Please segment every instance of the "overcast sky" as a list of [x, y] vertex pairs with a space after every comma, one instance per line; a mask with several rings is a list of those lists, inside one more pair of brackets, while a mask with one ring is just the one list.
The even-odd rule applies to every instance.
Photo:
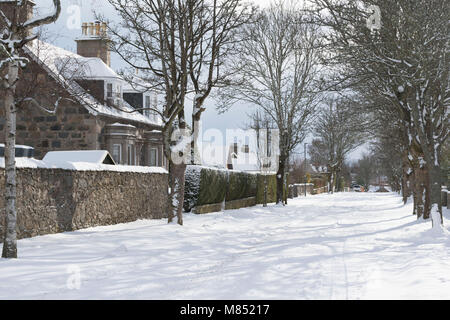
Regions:
[[[58, 21], [46, 28], [46, 33], [45, 40], [62, 48], [76, 52], [76, 47], [75, 38], [81, 36], [81, 22], [94, 22], [94, 11], [99, 12], [113, 20], [115, 15], [114, 9], [110, 6], [106, 0], [62, 0], [62, 12]], [[216, 128], [224, 132], [226, 129], [241, 128], [248, 122], [247, 115], [254, 108], [249, 105], [236, 105], [227, 112], [219, 116], [215, 108], [215, 104], [213, 99], [208, 99], [206, 103], [206, 111], [203, 116], [203, 129]], [[36, 9], [37, 14], [41, 15], [52, 10], [52, 0], [39, 0]], [[127, 66], [119, 57], [113, 54], [112, 57], [112, 68], [117, 71]], [[253, 0], [253, 2], [263, 7], [270, 4], [272, 0]], [[351, 159], [358, 159], [363, 150], [359, 150], [351, 155]], [[187, 117], [190, 117], [191, 102], [187, 100]], [[303, 146], [299, 146], [298, 151], [303, 153]]]

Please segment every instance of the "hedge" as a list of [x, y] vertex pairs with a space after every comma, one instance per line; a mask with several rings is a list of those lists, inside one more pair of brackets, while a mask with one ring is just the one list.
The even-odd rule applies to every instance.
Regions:
[[[262, 204], [264, 200], [264, 176], [258, 174], [204, 167], [189, 165], [186, 170], [184, 208], [185, 212], [190, 212], [194, 207], [220, 203], [224, 201], [232, 201], [255, 197], [258, 204]], [[271, 174], [268, 178], [268, 195], [267, 199], [268, 203], [276, 201], [276, 176]]]
[[243, 199], [252, 197], [256, 197], [257, 191], [257, 178], [256, 174], [244, 173], [246, 172], [229, 171], [229, 175], [226, 196], [226, 201], [230, 201]]
[[185, 212], [189, 212], [196, 206], [220, 203], [224, 201], [227, 189], [228, 171], [213, 168], [209, 168], [197, 166], [187, 166], [185, 178], [185, 185], [184, 208]]
[[[277, 186], [276, 175], [270, 175], [268, 176], [267, 177], [267, 186], [268, 184], [267, 193], [267, 202], [269, 203], [276, 202], [276, 194]], [[258, 175], [257, 178], [257, 197], [256, 195], [257, 204], [263, 204], [264, 202], [264, 191], [265, 179], [263, 175]]]

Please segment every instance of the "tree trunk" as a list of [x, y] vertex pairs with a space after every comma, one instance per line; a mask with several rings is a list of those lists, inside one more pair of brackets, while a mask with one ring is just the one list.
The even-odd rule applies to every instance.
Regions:
[[[200, 165], [202, 164], [200, 151], [198, 146], [199, 142], [200, 134], [200, 125], [201, 113], [199, 110], [198, 112], [192, 114], [192, 132], [191, 153], [191, 164], [196, 165]], [[194, 104], [194, 110], [196, 109]]]
[[427, 209], [426, 215], [429, 219], [434, 209], [438, 211], [440, 216], [440, 223], [443, 224], [441, 193], [442, 183], [441, 171], [440, 166], [433, 163], [429, 165], [427, 171], [428, 175], [427, 184], [427, 188], [428, 192], [427, 197], [429, 204], [426, 209]]
[[17, 240], [16, 223], [17, 219], [16, 202], [16, 181], [15, 158], [16, 126], [16, 108], [14, 99], [15, 93], [16, 81], [18, 77], [18, 62], [14, 62], [9, 64], [8, 79], [9, 86], [5, 91], [4, 105], [6, 118], [6, 124], [5, 163], [5, 175], [6, 173], [5, 198], [6, 230], [4, 240], [2, 255], [3, 258], [17, 258]]
[[331, 169], [330, 173], [329, 184], [329, 192], [332, 194], [334, 194], [335, 188], [335, 173], [334, 169]]
[[279, 165], [276, 177], [277, 183], [277, 191], [276, 204], [283, 204], [284, 202], [284, 197], [283, 199], [285, 185], [284, 184], [284, 180], [286, 159], [284, 156], [280, 156], [279, 161]]
[[411, 195], [410, 184], [410, 180], [408, 176], [404, 173], [402, 174], [401, 183], [401, 188], [403, 203], [406, 204], [408, 200], [408, 199]]
[[340, 170], [338, 169], [337, 168], [335, 177], [336, 183], [336, 192], [340, 192], [342, 191], [340, 182], [341, 178]]
[[408, 153], [407, 151], [403, 152], [402, 170], [401, 187], [403, 202], [405, 204], [407, 203], [408, 199], [411, 195], [411, 179], [410, 177], [412, 173], [412, 170], [409, 164], [408, 159]]
[[423, 218], [426, 219], [424, 215], [426, 211], [425, 209], [426, 199], [426, 187], [425, 189], [426, 181], [426, 174], [424, 168], [422, 168], [418, 164], [414, 169], [414, 185], [413, 189], [415, 201], [414, 206], [415, 206], [414, 210], [416, 215], [417, 215], [417, 219]]
[[171, 160], [169, 160], [169, 183], [170, 191], [168, 199], [168, 223], [172, 223], [177, 216], [177, 222], [179, 225], [183, 225], [183, 206], [184, 198], [185, 182], [185, 178], [186, 164], [176, 164]]

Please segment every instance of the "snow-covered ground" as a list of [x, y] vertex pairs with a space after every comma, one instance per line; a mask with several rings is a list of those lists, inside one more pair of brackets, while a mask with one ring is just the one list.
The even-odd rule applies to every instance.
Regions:
[[142, 221], [114, 226], [93, 228], [75, 232], [20, 240], [18, 246], [20, 259], [16, 260], [0, 260], [0, 299], [290, 299], [450, 299], [450, 238], [448, 234], [450, 212], [445, 210], [445, 230], [441, 232], [431, 231], [431, 222], [417, 221], [411, 214], [411, 205], [403, 206], [399, 197], [394, 194], [359, 193], [311, 196], [290, 201], [287, 207], [250, 208], [200, 216], [187, 214], [184, 227], [166, 224], [166, 220]]

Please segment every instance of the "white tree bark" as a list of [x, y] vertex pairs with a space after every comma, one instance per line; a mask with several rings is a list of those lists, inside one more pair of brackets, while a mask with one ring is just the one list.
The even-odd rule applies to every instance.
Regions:
[[[20, 21], [21, 11], [25, 9], [25, 2], [19, 1], [10, 3], [10, 6], [15, 6], [12, 11], [16, 15], [11, 17], [7, 17], [2, 13], [0, 17], [5, 28], [3, 31], [3, 36], [0, 40], [0, 48], [1, 62], [0, 67], [7, 78], [2, 79], [4, 99], [4, 107], [6, 118], [5, 157], [5, 172], [6, 176], [5, 197], [6, 228], [2, 253], [2, 258], [17, 258], [17, 233], [16, 229], [17, 219], [16, 196], [15, 144], [16, 134], [16, 116], [17, 112], [16, 97], [16, 88], [19, 77], [19, 67], [25, 67], [28, 59], [22, 55], [22, 48], [29, 42], [37, 37], [29, 35], [33, 28], [54, 22], [58, 19], [61, 11], [61, 7], [60, 0], [53, 0], [54, 7], [55, 11], [51, 14], [41, 18], [33, 19], [26, 21]], [[7, 72], [2, 68], [6, 68]]]
[[18, 69], [19, 67], [17, 62], [10, 62], [8, 66], [8, 87], [5, 91], [5, 100], [4, 98], [6, 119], [5, 164], [6, 183], [5, 188], [5, 197], [6, 229], [4, 237], [4, 242], [2, 254], [2, 258], [17, 258], [17, 240], [16, 223], [17, 219], [16, 202], [16, 179], [15, 156], [16, 132], [16, 115], [17, 113], [14, 96], [15, 96], [16, 82], [18, 78]]

